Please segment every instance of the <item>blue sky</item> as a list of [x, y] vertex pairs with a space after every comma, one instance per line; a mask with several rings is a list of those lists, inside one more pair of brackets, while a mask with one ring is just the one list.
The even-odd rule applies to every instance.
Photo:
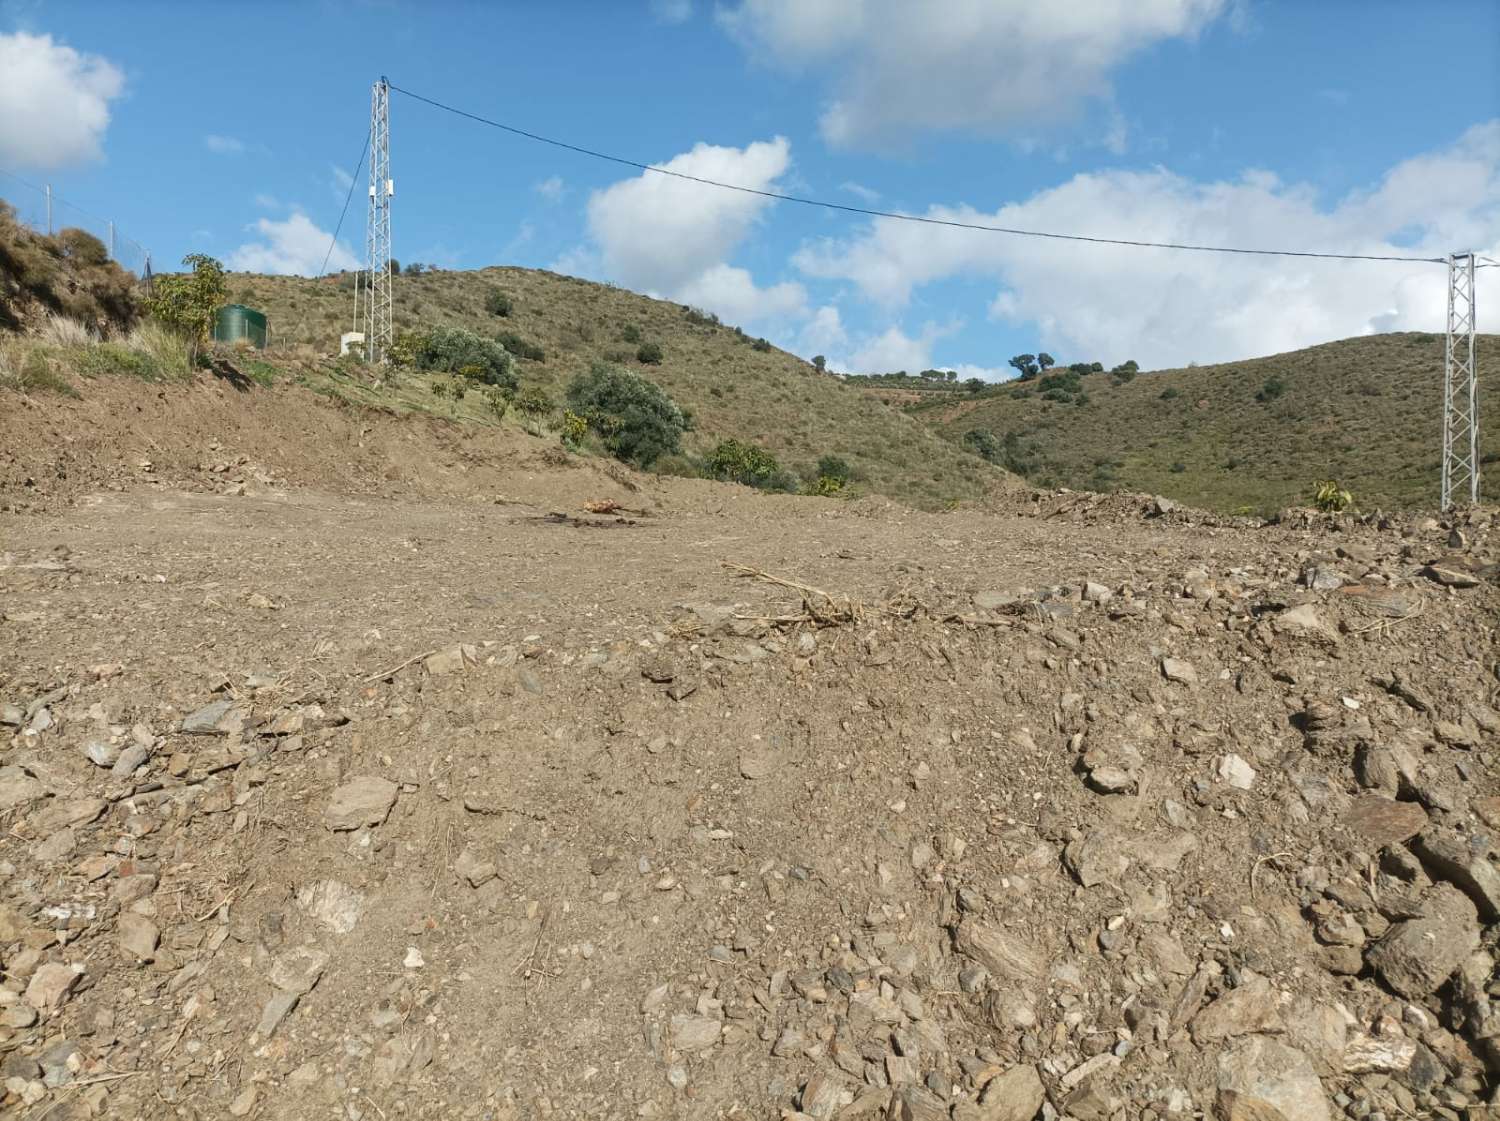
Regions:
[[[1096, 0], [1061, 6], [982, 0], [731, 0], [645, 0], [641, 2], [550, 4], [121, 4], [0, 2], [0, 169], [53, 188], [150, 248], [159, 269], [196, 250], [257, 270], [314, 272], [321, 264], [368, 121], [369, 84], [383, 72], [397, 85], [526, 129], [691, 173], [880, 209], [1105, 236], [1340, 251], [1434, 255], [1465, 247], [1500, 256], [1500, 6], [1488, 1]], [[1147, 366], [1245, 357], [1379, 329], [1441, 329], [1444, 274], [1435, 266], [1254, 260], [1040, 242], [861, 218], [666, 181], [489, 130], [392, 94], [395, 256], [459, 269], [501, 263], [559, 269], [707, 307], [802, 354], [825, 353], [837, 368], [876, 370], [935, 366], [1004, 377], [1009, 355], [1044, 348], [1062, 360], [1140, 361]], [[358, 189], [333, 262], [351, 264], [363, 252], [363, 189]], [[31, 192], [0, 175], [0, 194], [36, 214]], [[1464, 67], [1438, 70], [1462, 48]]]

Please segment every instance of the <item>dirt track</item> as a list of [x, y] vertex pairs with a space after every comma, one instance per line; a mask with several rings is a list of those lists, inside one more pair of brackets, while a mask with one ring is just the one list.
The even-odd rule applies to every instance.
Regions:
[[[893, 1116], [923, 1118], [1172, 1118], [1478, 1116], [1494, 1077], [1493, 924], [1483, 885], [1443, 890], [1438, 860], [1411, 856], [1409, 837], [1478, 839], [1498, 824], [1494, 537], [1484, 516], [1451, 551], [1444, 526], [1238, 529], [1127, 498], [1050, 497], [994, 513], [918, 514], [871, 499], [848, 505], [554, 467], [526, 456], [489, 475], [483, 498], [336, 493], [281, 485], [285, 470], [182, 471], [199, 491], [131, 482], [32, 514], [0, 514], [0, 700], [20, 707], [3, 759], [6, 1102], [26, 1116], [651, 1117]], [[1429, 992], [1383, 961], [1381, 945], [1441, 906], [1463, 945]], [[1448, 588], [1421, 574], [1423, 563], [1457, 551], [1474, 587]], [[725, 560], [827, 590], [832, 601], [733, 574]], [[83, 967], [53, 1003], [32, 981], [49, 965]], [[643, 510], [621, 522], [581, 511], [589, 493]], [[1301, 586], [1303, 572], [1322, 566], [1359, 591]]]

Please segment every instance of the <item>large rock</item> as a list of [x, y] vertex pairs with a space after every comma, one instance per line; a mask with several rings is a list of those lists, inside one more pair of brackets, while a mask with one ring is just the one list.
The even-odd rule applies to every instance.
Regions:
[[381, 824], [387, 817], [396, 799], [398, 787], [394, 782], [375, 776], [361, 776], [350, 780], [336, 788], [324, 815], [326, 825], [333, 831], [347, 831]]
[[1263, 979], [1225, 992], [1195, 1016], [1191, 1024], [1191, 1033], [1195, 1042], [1202, 1045], [1240, 1036], [1281, 1031], [1285, 1027], [1282, 1012], [1283, 999], [1281, 993]]
[[1395, 991], [1409, 998], [1419, 999], [1436, 991], [1479, 944], [1480, 933], [1476, 908], [1467, 896], [1450, 884], [1439, 883], [1432, 886], [1421, 899], [1421, 916], [1393, 924], [1385, 934], [1367, 953], [1366, 960]]
[[1500, 919], [1500, 869], [1490, 860], [1488, 839], [1482, 834], [1463, 834], [1448, 828], [1434, 827], [1418, 835], [1411, 847], [1432, 877], [1449, 881], [1470, 897], [1487, 923]]
[[1064, 862], [1083, 887], [1091, 887], [1106, 881], [1117, 881], [1126, 871], [1130, 864], [1129, 852], [1119, 836], [1107, 830], [1095, 830], [1086, 836], [1067, 845], [1064, 852]]
[[1035, 1067], [1030, 1065], [1018, 1065], [990, 1080], [979, 1097], [978, 1106], [970, 1115], [974, 1121], [1032, 1121], [1045, 1100], [1045, 1089]]
[[1024, 938], [975, 919], [966, 919], [957, 928], [954, 939], [956, 951], [982, 964], [993, 977], [1023, 984], [1040, 982], [1044, 979], [1047, 966], [1047, 956]]
[[1381, 848], [1406, 841], [1423, 830], [1428, 820], [1427, 812], [1419, 803], [1398, 801], [1375, 794], [1368, 794], [1357, 799], [1345, 816], [1345, 823], [1377, 847]]
[[1221, 1121], [1330, 1121], [1331, 1113], [1321, 1084], [1310, 1062], [1303, 1053], [1267, 1036], [1255, 1035], [1246, 1037], [1229, 1046], [1219, 1057], [1216, 1115]]
[[1338, 632], [1323, 617], [1313, 604], [1305, 604], [1282, 612], [1273, 619], [1272, 628], [1278, 634], [1293, 638], [1335, 644], [1339, 642]]
[[25, 1000], [32, 1008], [44, 1013], [55, 1011], [66, 1002], [84, 971], [81, 966], [68, 964], [44, 963], [37, 968], [25, 990]]
[[46, 788], [41, 782], [18, 766], [0, 767], [0, 812], [42, 798], [46, 793]]

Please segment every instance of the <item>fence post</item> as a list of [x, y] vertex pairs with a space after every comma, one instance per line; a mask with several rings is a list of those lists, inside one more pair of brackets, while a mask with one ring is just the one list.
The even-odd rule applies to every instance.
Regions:
[[49, 237], [53, 234], [53, 226], [52, 189], [50, 183], [45, 185], [46, 203], [46, 210], [47, 232]]

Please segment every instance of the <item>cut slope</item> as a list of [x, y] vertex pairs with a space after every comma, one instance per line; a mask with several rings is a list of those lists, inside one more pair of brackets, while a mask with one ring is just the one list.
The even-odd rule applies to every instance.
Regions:
[[[1436, 505], [1440, 450], [1443, 337], [1434, 334], [1406, 333], [1355, 338], [1258, 359], [1149, 373], [1119, 385], [1106, 373], [1079, 378], [1085, 404], [1072, 393], [1050, 401], [1041, 383], [1013, 384], [976, 399], [961, 392], [933, 394], [910, 411], [956, 442], [975, 428], [989, 429], [1003, 441], [1010, 433], [1013, 460], [1034, 482], [1088, 489], [1146, 491], [1221, 510], [1249, 509], [1264, 512], [1307, 502], [1318, 479], [1335, 478], [1352, 491], [1362, 508]], [[1481, 395], [1482, 427], [1492, 431], [1500, 418], [1493, 399]], [[1495, 335], [1479, 337], [1479, 368], [1498, 352]]]
[[[441, 324], [464, 326], [490, 337], [509, 332], [544, 351], [544, 361], [522, 359], [518, 364], [523, 383], [543, 386], [558, 400], [568, 381], [596, 360], [612, 360], [643, 372], [693, 413], [695, 428], [687, 437], [688, 450], [699, 454], [726, 437], [763, 444], [794, 470], [810, 467], [823, 455], [840, 455], [865, 476], [867, 488], [926, 508], [981, 496], [1008, 478], [921, 426], [794, 357], [673, 303], [599, 284], [546, 272], [513, 268], [491, 268], [468, 272], [445, 271], [398, 279], [396, 330]], [[303, 343], [328, 354], [352, 317], [351, 278], [309, 279], [236, 274], [229, 279], [233, 299], [268, 312], [277, 344]], [[510, 315], [502, 317], [486, 311], [486, 297], [497, 288], [511, 299]], [[661, 364], [643, 365], [635, 358], [639, 346], [648, 342], [661, 346]]]

